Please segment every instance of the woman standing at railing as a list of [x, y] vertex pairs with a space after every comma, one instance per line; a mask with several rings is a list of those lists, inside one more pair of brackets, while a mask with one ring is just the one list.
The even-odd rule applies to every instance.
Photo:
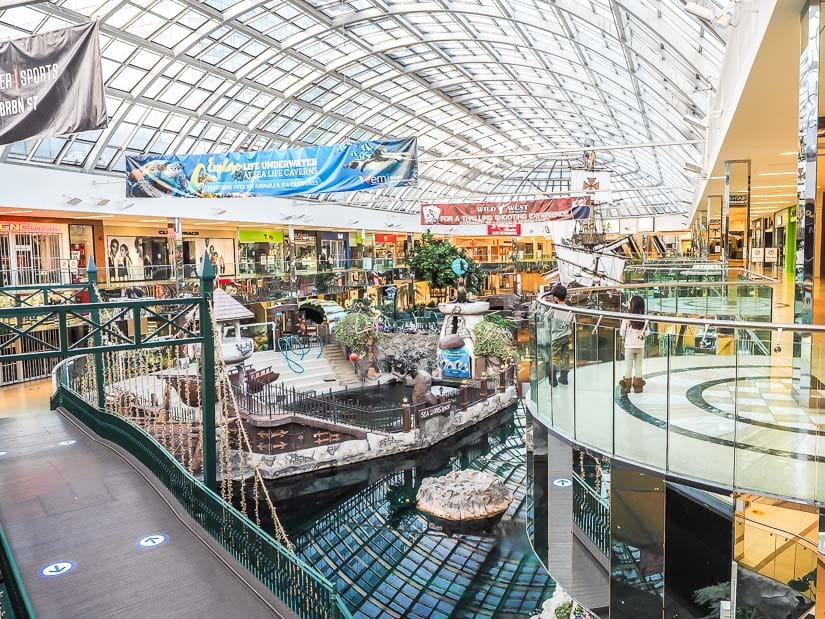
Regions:
[[[624, 339], [625, 359], [625, 370], [623, 379], [619, 383], [622, 395], [628, 395], [632, 384], [635, 393], [641, 393], [646, 382], [643, 378], [642, 366], [644, 355], [645, 339], [648, 333], [647, 323], [639, 320], [626, 320], [621, 321], [620, 334]], [[635, 295], [629, 301], [629, 313], [643, 315], [645, 311], [645, 304], [642, 297]]]

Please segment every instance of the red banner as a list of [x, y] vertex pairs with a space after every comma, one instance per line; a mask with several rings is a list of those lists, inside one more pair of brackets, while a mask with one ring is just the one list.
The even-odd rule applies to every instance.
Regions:
[[493, 236], [520, 236], [521, 232], [521, 224], [513, 224], [509, 225], [487, 225], [488, 235]]
[[513, 224], [525, 222], [542, 222], [577, 219], [589, 219], [591, 213], [589, 196], [515, 201], [497, 203], [484, 202], [472, 203], [430, 203], [421, 205], [421, 225], [492, 224]]

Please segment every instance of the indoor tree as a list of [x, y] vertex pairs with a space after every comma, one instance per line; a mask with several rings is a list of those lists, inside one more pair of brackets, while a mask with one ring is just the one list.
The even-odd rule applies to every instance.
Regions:
[[468, 291], [476, 293], [480, 290], [482, 282], [482, 273], [474, 260], [465, 254], [464, 250], [456, 247], [446, 240], [436, 240], [428, 230], [422, 236], [421, 240], [408, 252], [407, 263], [414, 272], [416, 279], [424, 281], [428, 284], [431, 290], [435, 289], [446, 291], [450, 286], [455, 287], [459, 277], [452, 271], [452, 263], [457, 257], [467, 261], [468, 269], [465, 275], [465, 286]]

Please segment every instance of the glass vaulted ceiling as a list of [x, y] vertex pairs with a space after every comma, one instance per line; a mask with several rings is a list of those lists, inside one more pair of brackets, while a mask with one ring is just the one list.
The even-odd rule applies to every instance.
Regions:
[[[569, 167], [579, 165], [583, 146], [700, 141], [703, 133], [684, 116], [700, 119], [707, 113], [724, 50], [724, 35], [685, 13], [682, 0], [485, 0], [463, 2], [363, 0], [58, 0], [0, 12], [0, 38], [10, 38], [98, 18], [101, 22], [101, 45], [110, 124], [107, 129], [69, 137], [28, 141], [4, 147], [2, 161], [57, 165], [101, 173], [123, 172], [125, 155], [272, 149], [394, 136], [418, 135], [421, 161], [419, 187], [323, 197], [376, 208], [414, 212], [420, 200], [455, 200], [541, 196], [568, 189]], [[667, 147], [599, 152], [596, 163], [614, 172], [614, 187], [638, 189], [613, 195], [622, 211], [646, 214], [683, 207], [691, 197], [694, 178], [684, 172], [685, 162], [701, 164], [704, 157], [699, 143]], [[508, 154], [500, 158], [450, 159], [462, 155]], [[548, 149], [569, 149], [569, 153], [536, 153]]]

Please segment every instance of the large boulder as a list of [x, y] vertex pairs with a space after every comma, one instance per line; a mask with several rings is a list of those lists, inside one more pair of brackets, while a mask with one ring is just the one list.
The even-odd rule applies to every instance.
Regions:
[[417, 495], [417, 508], [432, 517], [436, 522], [450, 527], [465, 526], [474, 528], [487, 526], [496, 522], [507, 510], [514, 499], [513, 495], [503, 484], [500, 478], [488, 473], [474, 470], [453, 471], [441, 477], [431, 477], [423, 480]]

